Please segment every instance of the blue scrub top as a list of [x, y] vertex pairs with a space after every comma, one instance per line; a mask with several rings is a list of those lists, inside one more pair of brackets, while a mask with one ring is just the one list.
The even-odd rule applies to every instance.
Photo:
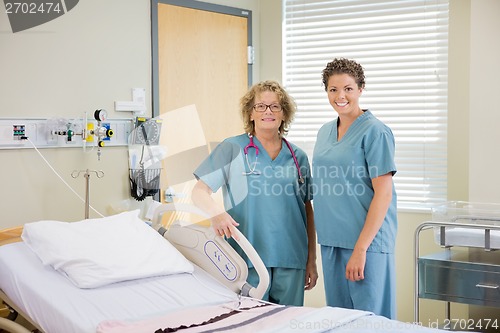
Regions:
[[[390, 172], [396, 174], [396, 168], [394, 160], [395, 148], [394, 137], [391, 130], [374, 116], [368, 109], [355, 120], [341, 140], [337, 142], [337, 119], [322, 126], [318, 132], [316, 144], [314, 149], [312, 166], [313, 174], [314, 210], [318, 241], [322, 245], [353, 249], [365, 222], [366, 216], [374, 194], [372, 179]], [[393, 183], [393, 190], [392, 201], [382, 225], [367, 251], [390, 253], [394, 252], [397, 224], [397, 199]]]
[[[290, 142], [305, 180], [304, 185], [298, 182], [298, 172], [290, 151], [284, 141], [278, 156], [272, 160], [256, 137], [252, 138], [259, 149], [258, 159], [254, 148], [248, 148], [248, 165], [243, 150], [250, 143], [247, 133], [224, 140], [194, 172], [195, 177], [206, 183], [214, 193], [222, 187], [225, 210], [240, 224], [239, 229], [250, 241], [267, 267], [275, 267], [305, 269], [308, 251], [307, 244], [307, 229], [305, 202], [312, 199], [311, 184], [311, 173], [307, 155], [299, 148]], [[234, 241], [228, 240], [246, 261], [249, 267], [254, 267]], [[244, 174], [254, 169], [258, 174]]]

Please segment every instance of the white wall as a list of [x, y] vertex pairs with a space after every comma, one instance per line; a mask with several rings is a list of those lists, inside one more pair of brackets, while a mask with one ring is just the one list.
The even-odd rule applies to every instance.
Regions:
[[500, 1], [494, 0], [473, 0], [471, 4], [471, 36], [470, 55], [470, 126], [470, 171], [469, 175], [470, 183], [470, 200], [478, 202], [495, 202], [500, 203], [500, 180], [497, 176], [500, 163], [500, 149], [498, 145], [500, 141], [500, 104], [497, 99], [500, 91], [500, 40], [499, 36], [500, 28]]

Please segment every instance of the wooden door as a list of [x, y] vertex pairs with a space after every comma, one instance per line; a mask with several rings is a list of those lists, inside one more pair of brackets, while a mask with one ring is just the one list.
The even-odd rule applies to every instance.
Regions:
[[158, 3], [158, 73], [159, 114], [182, 107], [195, 104], [207, 141], [220, 141], [226, 137], [242, 132], [242, 124], [239, 114], [239, 100], [247, 90], [249, 85], [248, 60], [248, 17], [238, 16], [217, 12], [162, 3]]
[[[202, 151], [208, 153], [209, 147], [227, 137], [243, 133], [243, 128], [239, 110], [239, 100], [245, 93], [251, 83], [251, 65], [248, 59], [248, 49], [251, 44], [251, 11], [193, 1], [183, 1], [159, 1], [153, 15], [157, 15], [157, 62], [155, 58], [155, 48], [153, 44], [153, 86], [156, 116], [164, 117], [169, 112], [175, 113], [175, 117], [165, 117], [169, 123], [163, 126], [162, 139], [162, 143], [171, 148], [182, 140], [189, 141], [193, 149], [183, 148], [181, 152], [175, 146], [176, 156], [169, 155], [165, 168], [167, 185], [177, 187], [176, 191], [187, 192], [185, 185], [178, 182], [186, 180], [203, 157]], [[200, 147], [200, 133], [204, 138], [205, 147]], [[155, 21], [153, 16], [153, 29], [155, 29]], [[192, 107], [198, 112], [192, 112]], [[181, 145], [186, 147], [186, 142]]]

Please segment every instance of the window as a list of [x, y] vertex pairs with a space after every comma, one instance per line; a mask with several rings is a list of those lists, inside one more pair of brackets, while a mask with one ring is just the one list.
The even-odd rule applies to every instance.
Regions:
[[317, 132], [321, 125], [335, 118], [336, 114], [328, 102], [327, 96], [321, 81], [321, 73], [326, 64], [334, 58], [342, 57], [356, 60], [365, 68], [366, 87], [360, 100], [361, 107], [369, 109], [382, 121], [392, 129], [396, 140], [396, 164], [399, 171], [394, 178], [400, 209], [421, 209], [447, 200], [447, 113], [448, 47], [448, 0], [367, 1], [363, 0], [284, 0], [283, 53], [283, 83], [287, 90], [296, 99], [298, 111], [287, 138], [301, 147], [311, 156]]

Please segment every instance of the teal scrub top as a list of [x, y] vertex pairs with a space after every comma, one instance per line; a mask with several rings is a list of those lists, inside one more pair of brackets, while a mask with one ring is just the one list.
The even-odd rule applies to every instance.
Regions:
[[[366, 216], [374, 194], [372, 179], [388, 173], [396, 174], [396, 168], [394, 160], [395, 148], [393, 132], [367, 109], [364, 113], [355, 120], [341, 140], [337, 142], [337, 119], [323, 125], [318, 133], [313, 155], [312, 166], [315, 222], [318, 238], [318, 242], [322, 245], [353, 249], [365, 222]], [[367, 251], [390, 253], [394, 252], [397, 224], [397, 198], [393, 183], [393, 191], [392, 200], [382, 225]]]
[[[194, 172], [195, 177], [208, 185], [214, 193], [221, 187], [226, 211], [239, 223], [239, 230], [247, 237], [261, 257], [266, 267], [305, 269], [308, 251], [307, 242], [307, 229], [305, 202], [312, 199], [311, 184], [311, 173], [308, 158], [304, 151], [290, 142], [305, 180], [304, 184], [299, 184], [298, 171], [286, 142], [282, 142], [282, 147], [277, 157], [272, 160], [256, 137], [252, 138], [259, 149], [258, 159], [254, 148], [248, 148], [248, 164], [243, 149], [250, 143], [247, 133], [223, 140]], [[254, 267], [235, 242], [229, 238], [231, 244], [247, 262], [250, 267]]]

